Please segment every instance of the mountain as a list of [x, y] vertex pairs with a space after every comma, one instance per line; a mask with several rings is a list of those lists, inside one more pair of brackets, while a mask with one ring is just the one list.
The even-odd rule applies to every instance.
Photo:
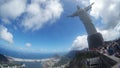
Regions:
[[53, 58], [57, 59], [63, 57], [61, 55], [57, 54], [53, 55], [52, 59]]
[[[87, 58], [92, 57], [91, 53], [86, 51], [81, 51], [77, 52], [73, 59], [72, 59], [66, 67], [67, 68], [77, 68], [81, 67], [82, 68], [83, 62], [84, 64], [83, 60]], [[83, 66], [83, 68], [84, 68], [84, 67]]]
[[4, 62], [5, 63], [9, 62], [9, 61], [6, 56], [5, 56], [1, 54], [0, 55], [0, 62]]
[[73, 50], [71, 51], [67, 54], [65, 56], [71, 59], [75, 56], [78, 51], [79, 53], [79, 50]]
[[77, 52], [73, 59], [64, 67], [67, 68], [87, 68], [85, 67], [92, 68], [90, 67], [94, 68], [92, 67], [97, 68], [110, 68], [117, 63], [117, 62], [102, 54], [96, 51], [86, 51], [82, 52], [84, 51], [81, 51]]
[[[78, 51], [80, 50], [73, 50], [69, 52], [65, 55], [60, 57], [60, 60], [53, 66], [59, 66], [67, 64], [69, 62], [75, 57], [76, 53], [80, 52]], [[81, 51], [82, 51], [82, 50], [81, 49]]]

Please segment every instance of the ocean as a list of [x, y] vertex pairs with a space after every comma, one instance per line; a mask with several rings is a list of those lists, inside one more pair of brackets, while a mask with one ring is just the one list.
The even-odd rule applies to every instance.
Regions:
[[43, 68], [40, 62], [17, 62], [20, 63], [25, 64], [25, 68]]

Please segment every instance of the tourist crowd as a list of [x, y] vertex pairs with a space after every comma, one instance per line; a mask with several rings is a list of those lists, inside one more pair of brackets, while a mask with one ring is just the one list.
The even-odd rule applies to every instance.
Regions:
[[116, 57], [120, 58], [120, 45], [116, 42], [110, 42], [112, 43], [104, 44], [103, 43], [104, 47], [99, 47], [97, 50], [101, 53], [110, 55], [114, 55]]

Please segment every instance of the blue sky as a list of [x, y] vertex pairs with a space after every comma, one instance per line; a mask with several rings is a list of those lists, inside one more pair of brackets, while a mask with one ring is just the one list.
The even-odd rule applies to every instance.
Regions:
[[[119, 17], [120, 12], [116, 12], [118, 9], [119, 11], [118, 7], [120, 2], [118, 1], [110, 0], [112, 1], [108, 2], [108, 0], [104, 1], [105, 0], [98, 1], [100, 0], [76, 0], [72, 1], [66, 0], [49, 0], [51, 1], [43, 0], [12, 0], [8, 1], [6, 0], [2, 0], [4, 1], [0, 1], [1, 5], [0, 10], [0, 33], [1, 31], [0, 38], [0, 43], [2, 47], [12, 49], [27, 52], [25, 51], [36, 52], [62, 52], [67, 51], [73, 48], [74, 49], [81, 49], [87, 47], [87, 42], [86, 40], [87, 34], [84, 27], [82, 23], [78, 17], [72, 18], [67, 18], [67, 16], [77, 10], [76, 7], [77, 3], [78, 4], [82, 7], [86, 6], [93, 2], [95, 2], [95, 4], [92, 9], [89, 13], [94, 25], [95, 25], [98, 31], [102, 33], [105, 40], [110, 40], [115, 39], [119, 37], [119, 29], [117, 25], [119, 25], [120, 19], [119, 20], [120, 16]], [[110, 32], [114, 32], [113, 35], [112, 34], [110, 38], [107, 38], [109, 33]], [[111, 12], [102, 15], [102, 13], [105, 11], [109, 11]], [[112, 4], [113, 6], [108, 9], [104, 10], [105, 7], [111, 6]], [[111, 20], [111, 16], [110, 13], [113, 13], [115, 13], [115, 15], [112, 15], [113, 19]], [[105, 4], [106, 2], [110, 5], [106, 5]], [[113, 22], [111, 24], [110, 20], [111, 21]], [[112, 3], [114, 1], [113, 5]]]
[[[12, 22], [11, 24], [7, 24], [7, 25], [3, 23], [2, 23], [1, 24], [6, 26], [9, 32], [11, 32], [14, 38], [13, 39], [14, 42], [12, 44], [4, 41], [1, 41], [2, 44], [9, 45], [8, 47], [17, 47], [24, 48], [28, 50], [28, 49], [32, 50], [30, 49], [37, 50], [41, 50], [41, 48], [44, 52], [44, 50], [51, 51], [51, 52], [54, 51], [67, 51], [71, 46], [73, 41], [76, 37], [77, 36], [86, 32], [83, 31], [85, 31], [83, 25], [81, 23], [77, 23], [80, 22], [79, 19], [80, 18], [67, 18], [67, 15], [72, 14], [70, 13], [74, 11], [72, 10], [76, 10], [76, 5], [71, 5], [70, 3], [72, 2], [66, 1], [61, 1], [62, 7], [64, 11], [61, 14], [60, 18], [54, 21], [53, 24], [46, 24], [41, 28], [37, 30], [31, 31], [33, 30], [24, 30], [24, 28], [20, 26], [16, 23], [19, 23], [22, 18], [20, 17], [19, 16], [19, 20], [14, 19], [16, 20], [10, 21]], [[31, 46], [26, 47], [26, 43], [30, 43]], [[68, 8], [68, 6], [70, 7], [72, 8]], [[2, 22], [2, 19], [1, 21]]]

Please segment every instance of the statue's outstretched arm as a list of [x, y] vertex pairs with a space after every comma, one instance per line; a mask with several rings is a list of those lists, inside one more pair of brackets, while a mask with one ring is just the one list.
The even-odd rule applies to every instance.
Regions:
[[85, 8], [83, 9], [87, 11], [91, 9], [93, 4], [95, 3], [93, 2], [92, 4]]

